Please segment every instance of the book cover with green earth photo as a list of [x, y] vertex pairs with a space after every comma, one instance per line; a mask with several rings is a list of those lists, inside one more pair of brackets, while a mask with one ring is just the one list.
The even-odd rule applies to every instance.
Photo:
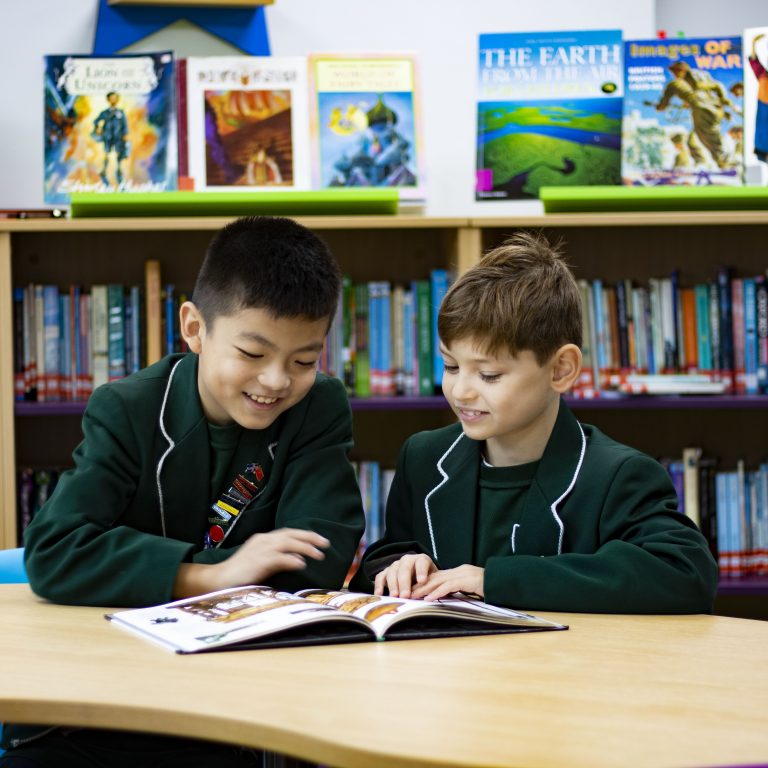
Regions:
[[621, 140], [623, 55], [621, 32], [617, 30], [597, 31], [491, 34], [480, 35], [476, 194], [478, 200], [537, 198], [541, 186], [604, 185], [621, 183]]

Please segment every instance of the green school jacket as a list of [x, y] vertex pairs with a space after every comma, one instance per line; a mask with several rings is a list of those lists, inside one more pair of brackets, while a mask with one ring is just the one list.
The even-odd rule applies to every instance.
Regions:
[[[718, 569], [705, 540], [692, 521], [677, 510], [677, 496], [665, 469], [654, 459], [608, 438], [595, 427], [580, 424], [562, 401], [558, 417], [526, 499], [519, 523], [509, 527], [509, 554], [489, 558], [484, 571], [484, 598], [489, 603], [534, 610], [622, 613], [691, 613], [711, 611], [717, 586]], [[460, 424], [411, 436], [402, 449], [388, 500], [385, 537], [369, 547], [351, 589], [372, 590], [371, 577], [401, 552], [427, 553], [442, 570], [473, 562], [481, 443], [464, 437]]]
[[268, 580], [271, 585], [291, 591], [310, 586], [341, 588], [365, 524], [359, 489], [347, 453], [352, 446], [351, 413], [342, 383], [319, 373], [309, 394], [264, 430], [243, 430], [232, 464], [232, 478], [252, 461], [260, 463], [266, 475], [265, 490], [240, 513], [227, 538], [218, 549], [201, 549], [210, 506], [222, 489], [211, 487], [211, 460], [207, 421], [203, 415], [197, 389], [197, 356], [190, 353], [166, 358], [136, 374], [97, 389], [90, 398], [83, 419], [84, 439], [74, 452], [75, 469], [63, 473], [55, 490], [25, 532], [25, 562], [32, 589], [39, 595], [59, 603], [113, 606], [145, 606], [172, 600], [172, 587], [181, 562], [214, 563], [226, 558], [251, 535], [283, 527], [312, 529], [332, 542], [323, 561], [309, 560], [304, 571], [278, 574]]

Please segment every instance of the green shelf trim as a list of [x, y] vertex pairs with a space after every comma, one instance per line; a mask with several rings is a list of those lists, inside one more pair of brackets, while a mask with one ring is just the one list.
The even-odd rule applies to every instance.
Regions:
[[609, 186], [540, 187], [540, 196], [546, 213], [595, 212], [722, 210], [768, 210], [768, 187], [730, 187], [709, 185], [698, 187], [666, 186], [651, 187]]
[[309, 191], [261, 192], [192, 192], [188, 191], [145, 193], [72, 193], [71, 198], [71, 218], [118, 217], [285, 215], [367, 215], [394, 214], [398, 213], [399, 191], [395, 188], [356, 188], [352, 189], [332, 189]]

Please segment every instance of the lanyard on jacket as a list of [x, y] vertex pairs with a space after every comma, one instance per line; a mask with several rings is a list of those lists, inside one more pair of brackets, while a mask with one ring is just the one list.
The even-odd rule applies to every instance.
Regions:
[[211, 507], [208, 519], [209, 527], [204, 536], [204, 548], [209, 549], [217, 547], [223, 542], [231, 530], [236, 520], [245, 507], [264, 491], [265, 474], [260, 464], [250, 462], [243, 471], [237, 474], [229, 487]]

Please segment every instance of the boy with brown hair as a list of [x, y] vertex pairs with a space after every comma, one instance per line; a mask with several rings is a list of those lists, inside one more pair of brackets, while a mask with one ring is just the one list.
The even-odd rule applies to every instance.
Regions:
[[682, 613], [711, 611], [717, 584], [717, 566], [694, 523], [678, 511], [676, 493], [663, 466], [652, 458], [610, 439], [595, 427], [579, 423], [561, 397], [578, 379], [581, 366], [581, 301], [576, 281], [558, 252], [540, 235], [521, 232], [488, 254], [454, 283], [439, 310], [438, 329], [445, 366], [442, 390], [460, 423], [410, 437], [402, 449], [387, 504], [385, 536], [368, 548], [351, 588], [431, 600], [456, 592], [474, 593], [492, 604], [540, 610], [634, 613]]

